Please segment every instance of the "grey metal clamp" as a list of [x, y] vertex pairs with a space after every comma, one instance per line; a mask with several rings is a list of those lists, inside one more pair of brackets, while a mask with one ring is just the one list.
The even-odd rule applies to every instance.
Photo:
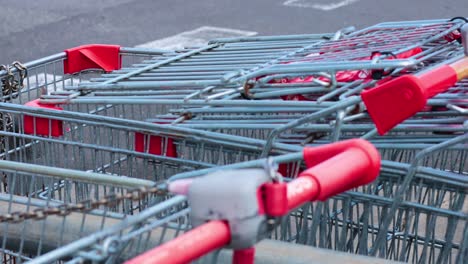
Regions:
[[258, 192], [261, 185], [272, 181], [270, 174], [264, 169], [238, 169], [240, 170], [219, 171], [208, 174], [195, 180], [191, 185], [188, 192], [188, 199], [191, 210], [191, 221], [194, 226], [198, 226], [210, 220], [226, 220], [229, 224], [231, 235], [231, 243], [226, 247], [234, 249], [244, 249], [252, 246], [262, 239], [261, 234], [265, 234], [267, 229], [267, 216], [260, 214], [260, 205]]

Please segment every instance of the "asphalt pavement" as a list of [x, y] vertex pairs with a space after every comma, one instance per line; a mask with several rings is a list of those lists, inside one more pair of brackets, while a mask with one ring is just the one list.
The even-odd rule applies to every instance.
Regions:
[[389, 21], [450, 18], [456, 16], [468, 16], [468, 3], [464, 0], [352, 0], [239, 0], [235, 1], [221, 0], [88, 0], [73, 1], [52, 0], [0, 0], [0, 64], [10, 63], [15, 60], [28, 61], [62, 51], [67, 48], [90, 43], [106, 43], [133, 46], [206, 26], [243, 30], [256, 32], [260, 35], [332, 32], [344, 27], [352, 25], [360, 28], [382, 22]]

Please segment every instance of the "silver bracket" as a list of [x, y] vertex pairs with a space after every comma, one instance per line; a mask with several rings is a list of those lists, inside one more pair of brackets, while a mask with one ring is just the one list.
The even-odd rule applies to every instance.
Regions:
[[260, 209], [257, 192], [260, 186], [267, 182], [271, 182], [271, 175], [263, 169], [240, 169], [236, 170], [217, 171], [194, 180], [189, 189], [188, 195], [188, 199], [191, 210], [191, 220], [193, 226], [198, 226], [210, 220], [224, 220], [228, 222], [231, 232], [231, 242], [228, 247], [234, 249], [244, 249], [253, 246], [267, 230], [267, 216], [259, 213]]
[[465, 23], [461, 28], [460, 33], [461, 31], [462, 43], [462, 44], [464, 48], [464, 52], [465, 56], [468, 56], [468, 23]]

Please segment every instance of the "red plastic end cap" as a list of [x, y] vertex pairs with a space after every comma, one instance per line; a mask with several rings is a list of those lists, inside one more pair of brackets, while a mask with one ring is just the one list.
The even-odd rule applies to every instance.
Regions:
[[[24, 124], [24, 132], [27, 134], [47, 136], [59, 137], [63, 135], [63, 122], [60, 120], [56, 120], [40, 117], [36, 117], [25, 115], [23, 120]], [[41, 104], [38, 99], [25, 103], [26, 106], [37, 108], [57, 110], [63, 110], [63, 108], [53, 105]]]
[[318, 200], [325, 200], [332, 196], [356, 187], [370, 183], [379, 175], [381, 161], [379, 151], [370, 143], [361, 139], [355, 139], [326, 145], [315, 148], [308, 148], [304, 149], [304, 158], [308, 166], [313, 166], [302, 173], [301, 177], [306, 176], [315, 178], [320, 187], [320, 193], [317, 197]]
[[367, 108], [368, 113], [374, 122], [380, 135], [383, 135], [391, 129], [408, 118], [412, 116], [422, 109], [426, 104], [426, 98], [423, 86], [418, 78], [411, 75], [405, 75], [385, 83], [375, 88], [362, 92], [361, 95], [363, 101]]
[[71, 74], [79, 72], [83, 70], [90, 69], [102, 69], [107, 72], [121, 68], [120, 46], [116, 45], [110, 45], [93, 44], [89, 45], [85, 45], [65, 50], [66, 55], [67, 53], [67, 58], [64, 62], [64, 74]]

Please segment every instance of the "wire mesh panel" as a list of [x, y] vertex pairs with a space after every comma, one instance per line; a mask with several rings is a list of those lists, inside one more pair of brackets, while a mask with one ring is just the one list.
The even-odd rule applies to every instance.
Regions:
[[[371, 185], [344, 194], [323, 203], [309, 204], [292, 213], [290, 217], [283, 222], [280, 229], [272, 234], [272, 238], [308, 245], [367, 255], [372, 248], [376, 247], [381, 250], [378, 256], [400, 261], [415, 263], [456, 263], [466, 257], [464, 251], [466, 247], [466, 199], [466, 176], [446, 174], [442, 172], [427, 169], [415, 176], [403, 197], [404, 201], [394, 215], [389, 215], [388, 210], [394, 200], [396, 191], [406, 175], [408, 167], [397, 163], [388, 163], [383, 168], [378, 180]], [[386, 232], [386, 240], [381, 244], [376, 244], [377, 233], [382, 229], [382, 221], [386, 218], [392, 218], [390, 227]]]
[[0, 161], [0, 170], [3, 176], [0, 194], [0, 231], [2, 235], [2, 245], [1, 250], [4, 262], [12, 261], [20, 263], [26, 261], [79, 239], [120, 222], [128, 216], [139, 212], [164, 199], [151, 181], [123, 178], [118, 176], [106, 175], [95, 173], [61, 169], [50, 167], [7, 161]]
[[[3, 159], [36, 164], [121, 175], [154, 180], [166, 179], [173, 174], [184, 171], [243, 161], [258, 157], [263, 149], [260, 141], [253, 139], [237, 137], [221, 134], [182, 128], [177, 128], [142, 122], [98, 116], [94, 115], [46, 109], [39, 110], [28, 107], [3, 103], [2, 108], [2, 114], [10, 116], [12, 123], [10, 127], [5, 127], [0, 132], [4, 139]], [[291, 146], [283, 145], [271, 153], [280, 153], [288, 150]]]

